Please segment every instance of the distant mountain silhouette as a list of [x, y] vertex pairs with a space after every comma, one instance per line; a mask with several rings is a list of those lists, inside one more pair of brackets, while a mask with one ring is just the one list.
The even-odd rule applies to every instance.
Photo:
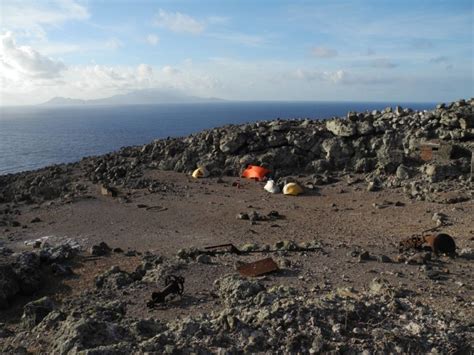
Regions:
[[60, 97], [55, 97], [44, 103], [41, 105], [54, 106], [81, 105], [129, 105], [150, 104], [173, 103], [187, 103], [214, 102], [223, 101], [222, 99], [214, 98], [204, 98], [187, 95], [175, 90], [153, 89], [145, 89], [123, 94], [115, 95], [107, 98], [90, 100], [85, 100]]

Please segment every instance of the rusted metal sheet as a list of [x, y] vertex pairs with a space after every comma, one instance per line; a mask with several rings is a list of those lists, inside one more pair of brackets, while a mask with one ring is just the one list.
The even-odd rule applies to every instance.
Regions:
[[433, 157], [432, 147], [428, 146], [421, 146], [420, 149], [420, 158], [424, 161], [430, 161], [434, 158]]
[[241, 265], [237, 269], [239, 273], [243, 276], [254, 277], [269, 273], [275, 271], [279, 269], [275, 261], [271, 258], [266, 258], [254, 262]]
[[439, 150], [440, 146], [440, 145], [439, 141], [426, 141], [428, 142], [424, 142], [419, 145], [420, 157], [423, 161], [430, 161], [434, 159], [437, 151]]
[[454, 145], [448, 143], [437, 141], [429, 141], [423, 143], [419, 145], [420, 157], [423, 161], [427, 161], [438, 160], [445, 161], [454, 158], [456, 150]]

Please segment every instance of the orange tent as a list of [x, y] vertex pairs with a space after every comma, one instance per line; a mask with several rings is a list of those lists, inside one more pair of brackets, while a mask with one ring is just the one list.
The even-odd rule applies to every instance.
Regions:
[[242, 176], [243, 177], [250, 179], [254, 179], [258, 181], [259, 181], [263, 180], [268, 173], [271, 171], [263, 167], [250, 165], [243, 171]]

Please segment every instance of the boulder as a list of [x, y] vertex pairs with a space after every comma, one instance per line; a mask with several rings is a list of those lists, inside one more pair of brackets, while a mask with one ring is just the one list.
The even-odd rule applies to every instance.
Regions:
[[112, 249], [104, 242], [102, 242], [97, 245], [93, 245], [90, 250], [90, 253], [95, 256], [104, 256], [110, 254], [110, 253]]
[[357, 134], [362, 136], [369, 135], [373, 133], [374, 129], [372, 122], [373, 121], [367, 120], [363, 120], [361, 121], [357, 121], [356, 124], [356, 128]]
[[355, 135], [356, 133], [356, 126], [353, 122], [344, 120], [330, 120], [326, 122], [326, 129], [331, 132], [335, 135], [341, 137], [351, 137]]
[[17, 281], [16, 276], [11, 265], [4, 263], [6, 264], [0, 264], [0, 309], [6, 308], [9, 304], [9, 300], [10, 300], [20, 291], [20, 287]]
[[[61, 327], [58, 331], [54, 340], [53, 347], [53, 353], [65, 354], [74, 353], [89, 349], [117, 344], [131, 338], [127, 329], [115, 323], [103, 321], [91, 318], [83, 318], [77, 319], [71, 316], [63, 322]], [[116, 354], [124, 352], [110, 352], [102, 351], [95, 353], [108, 354]]]
[[97, 288], [104, 289], [111, 289], [113, 290], [122, 288], [134, 282], [134, 278], [128, 273], [122, 270], [117, 266], [113, 266], [112, 268], [100, 275], [95, 278], [95, 283]]
[[32, 329], [42, 321], [49, 313], [55, 309], [55, 305], [53, 301], [48, 297], [43, 297], [43, 298], [27, 303], [24, 307], [24, 311], [22, 317], [22, 321], [24, 326], [28, 329]]
[[244, 134], [238, 133], [231, 133], [227, 135], [226, 134], [223, 138], [222, 137], [219, 145], [219, 149], [224, 153], [234, 154], [232, 153], [234, 153], [245, 144], [246, 140], [246, 138]]
[[254, 296], [265, 289], [263, 285], [259, 281], [247, 280], [235, 275], [229, 275], [215, 281], [214, 285], [215, 285], [218, 294], [223, 300], [225, 304], [231, 305], [240, 303], [246, 299]]
[[405, 180], [411, 178], [413, 174], [413, 171], [408, 167], [402, 164], [398, 166], [396, 172], [396, 177], [401, 180]]
[[40, 266], [40, 259], [38, 255], [32, 252], [23, 252], [17, 256], [16, 261], [12, 264], [20, 289], [20, 293], [24, 295], [30, 295], [41, 288], [41, 280], [42, 274]]

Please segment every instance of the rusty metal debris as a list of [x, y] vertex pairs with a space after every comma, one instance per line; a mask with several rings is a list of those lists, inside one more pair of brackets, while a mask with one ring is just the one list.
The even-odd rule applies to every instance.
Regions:
[[161, 304], [165, 302], [167, 296], [172, 295], [181, 295], [184, 291], [184, 281], [185, 283], [184, 277], [180, 276], [172, 275], [168, 275], [165, 279], [165, 288], [160, 292], [152, 292], [151, 300], [147, 303], [147, 307], [154, 308], [157, 304]]
[[144, 208], [148, 211], [152, 211], [159, 212], [166, 211], [167, 209], [166, 207], [160, 206], [151, 206]]
[[436, 140], [433, 140], [424, 142], [419, 145], [420, 157], [423, 161], [446, 161], [454, 158], [460, 154], [459, 147], [449, 143]]
[[439, 148], [439, 144], [431, 143], [426, 143], [421, 145], [420, 146], [420, 158], [424, 161], [431, 161], [433, 158], [433, 151], [437, 151]]
[[437, 233], [439, 234], [426, 235], [422, 237], [424, 241], [431, 249], [436, 255], [441, 254], [445, 254], [449, 256], [455, 256], [456, 252], [455, 253], [456, 247], [455, 242], [453, 238], [449, 235], [445, 233]]
[[[403, 240], [399, 242], [399, 252], [403, 252], [411, 250], [419, 250], [426, 249], [434, 252], [436, 255], [441, 254], [445, 254], [449, 256], [455, 256], [456, 252], [455, 253], [456, 245], [454, 239], [449, 235], [445, 233], [438, 233], [434, 234], [424, 234], [421, 236], [418, 235], [412, 236]], [[433, 228], [423, 232], [429, 231], [435, 229]]]
[[243, 276], [254, 277], [269, 273], [275, 271], [279, 269], [275, 261], [271, 258], [266, 258], [250, 263], [244, 264], [238, 267], [237, 268], [238, 272]]
[[[243, 253], [236, 247], [236, 246], [231, 243], [226, 243], [228, 244], [223, 244], [210, 246], [203, 248], [208, 251], [209, 254], [228, 253], [231, 253], [239, 255]], [[215, 250], [217, 249], [224, 249], [223, 251]]]

